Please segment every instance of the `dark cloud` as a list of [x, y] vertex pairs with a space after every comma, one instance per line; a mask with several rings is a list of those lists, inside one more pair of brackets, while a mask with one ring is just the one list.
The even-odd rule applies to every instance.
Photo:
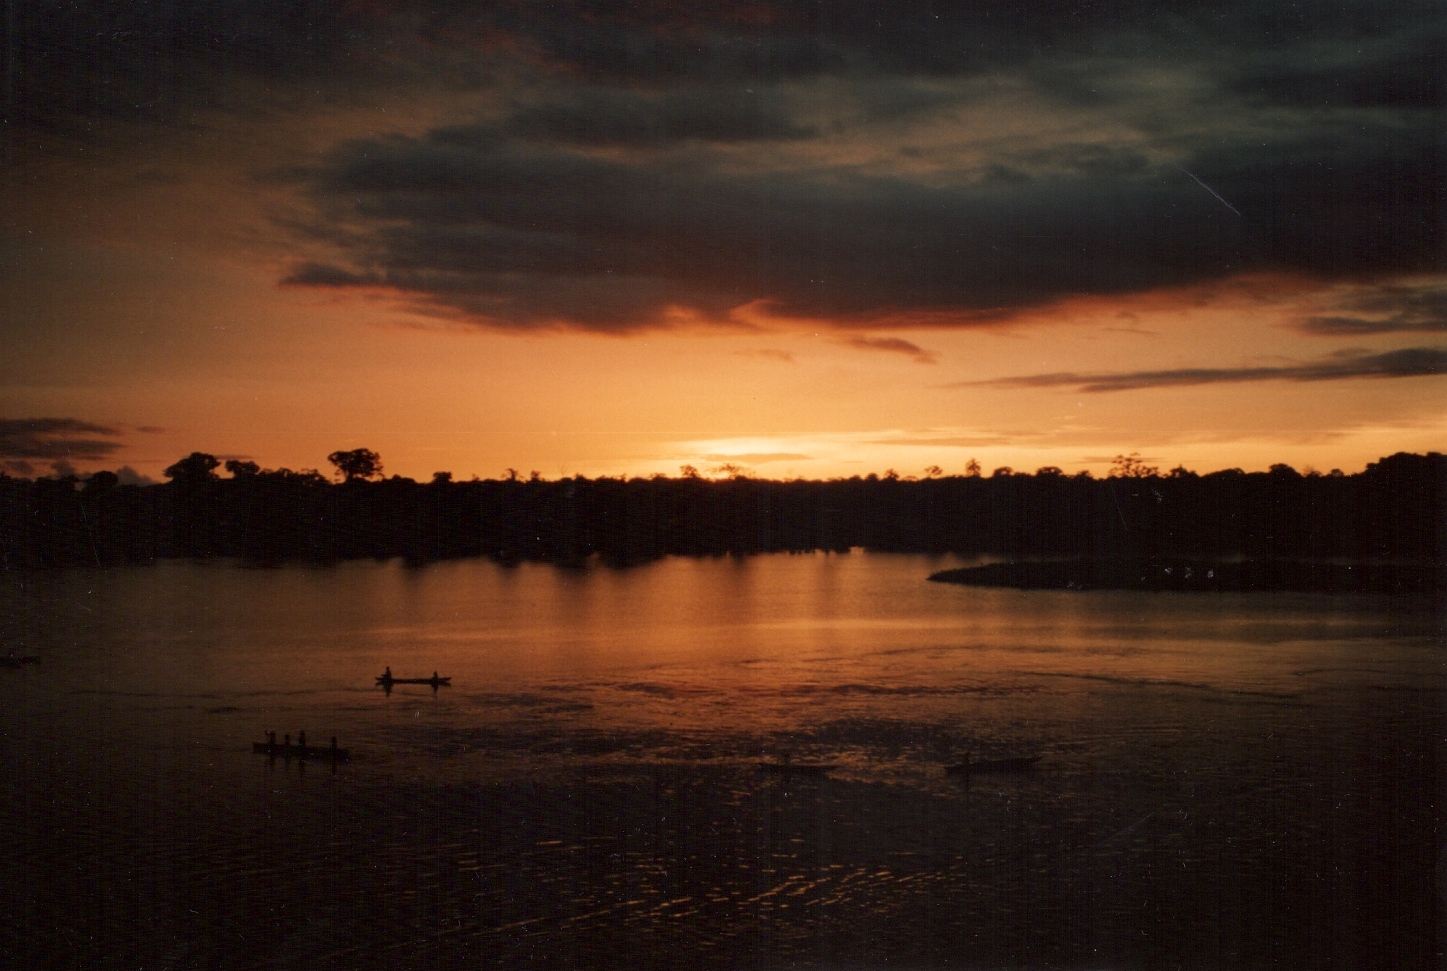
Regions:
[[498, 327], [572, 326], [613, 332], [664, 323], [674, 307], [722, 320], [739, 305], [760, 301], [783, 315], [830, 318], [863, 328], [915, 312], [943, 312], [982, 322], [1008, 317], [1008, 311], [1078, 294], [1119, 294], [1217, 279], [1242, 271], [1282, 270], [1333, 278], [1430, 271], [1440, 262], [1441, 162], [1432, 138], [1415, 129], [1381, 125], [1351, 143], [1294, 134], [1245, 146], [1213, 135], [1184, 166], [1147, 166], [1129, 153], [1076, 154], [1079, 163], [998, 182], [961, 172], [924, 179], [862, 173], [846, 167], [777, 171], [738, 170], [707, 157], [610, 158], [562, 146], [518, 142], [492, 124], [437, 129], [424, 137], [367, 139], [342, 145], [304, 178], [318, 211], [314, 232], [345, 254], [341, 260], [299, 266], [288, 282], [333, 287], [382, 287], [431, 310]]
[[878, 338], [865, 336], [854, 336], [842, 341], [843, 345], [863, 350], [902, 354], [909, 356], [919, 363], [934, 364], [937, 360], [937, 355], [907, 340], [889, 337]]
[[257, 4], [234, 0], [217, 0], [202, 4], [171, 0], [79, 4], [42, 1], [11, 6], [7, 20], [5, 121], [10, 124], [81, 132], [86, 120], [102, 119], [180, 125], [194, 124], [198, 110], [254, 110], [255, 100], [239, 101], [238, 81], [263, 80], [274, 85], [272, 99], [280, 105], [295, 95], [294, 86], [355, 72], [363, 60], [377, 65], [388, 45], [375, 20], [344, 4], [307, 0], [284, 4]]
[[12, 463], [33, 460], [48, 462], [65, 461], [95, 462], [105, 459], [121, 447], [120, 443], [111, 439], [120, 434], [116, 428], [69, 418], [33, 418], [29, 419], [0, 419], [0, 459]]
[[1432, 16], [1407, 30], [1378, 37], [1374, 43], [1358, 47], [1317, 50], [1314, 56], [1275, 58], [1247, 65], [1229, 87], [1237, 93], [1269, 103], [1308, 108], [1341, 107], [1366, 108], [1440, 108], [1444, 103], [1444, 80], [1447, 76], [1447, 39], [1440, 8]]
[[1306, 272], [1325, 277], [1357, 278], [1377, 274], [1433, 272], [1442, 270], [1442, 229], [1447, 213], [1443, 206], [1444, 162], [1440, 134], [1430, 127], [1401, 127], [1384, 121], [1378, 125], [1363, 124], [1352, 134], [1323, 130], [1267, 142], [1256, 149], [1220, 138], [1214, 147], [1201, 149], [1189, 170], [1239, 212], [1257, 249], [1255, 256], [1244, 254], [1248, 266]]
[[[286, 284], [386, 291], [421, 311], [505, 329], [573, 327], [614, 333], [699, 317], [725, 322], [742, 305], [859, 328], [899, 325], [917, 319], [985, 325], [1066, 296], [1124, 294], [1268, 270], [1355, 281], [1441, 271], [1443, 214], [1442, 55], [1447, 9], [1432, 0], [1300, 5], [1139, 0], [1093, 5], [1071, 0], [993, 0], [951, 5], [858, 0], [711, 0], [686, 6], [654, 0], [511, 0], [478, 6], [426, 0], [257, 4], [240, 0], [71, 3], [12, 4], [3, 63], [7, 94], [0, 139], [59, 130], [81, 144], [116, 124], [192, 130], [220, 112], [260, 126], [287, 112], [360, 105], [456, 105], [458, 92], [485, 92], [486, 119], [410, 137], [380, 133], [334, 146], [315, 166], [287, 174], [315, 209]], [[1019, 133], [999, 142], [963, 129], [955, 109], [994, 92], [1024, 107]], [[1068, 143], [1021, 135], [1042, 100], [1059, 110], [1109, 112], [1120, 138], [1096, 130], [1086, 114]], [[977, 147], [959, 152], [900, 132], [903, 123], [946, 126]], [[916, 166], [872, 167], [840, 147], [854, 137]], [[1340, 330], [1389, 316], [1341, 312], [1306, 327]]]
[[[1442, 9], [1428, 0], [1347, 4], [1337, 6], [1236, 3], [1201, 4], [1180, 0], [1083, 5], [1073, 0], [984, 0], [967, 4], [904, 4], [878, 0], [780, 0], [689, 5], [686, 12], [674, 5], [584, 0], [575, 3], [503, 4], [489, 15], [489, 27], [541, 63], [591, 76], [648, 84], [678, 83], [688, 78], [765, 80], [844, 71], [936, 77], [980, 73], [1023, 64], [1060, 63], [1089, 56], [1171, 59], [1211, 49], [1224, 59], [1265, 48], [1279, 60], [1300, 50], [1302, 58], [1373, 37], [1441, 22]], [[1073, 81], [1061, 89], [1074, 97], [1088, 92], [1090, 86]]]
[[[297, 0], [281, 3], [99, 0], [89, 4], [34, 0], [10, 6], [3, 59], [7, 123], [84, 133], [86, 119], [192, 126], [208, 111], [267, 112], [428, 89], [471, 90], [526, 69], [570, 80], [660, 90], [699, 83], [752, 85], [822, 75], [880, 78], [969, 76], [1027, 67], [1042, 87], [1076, 103], [1111, 97], [1094, 83], [1101, 59], [1175, 64], [1184, 60], [1215, 65], [1229, 91], [1277, 104], [1413, 107], [1441, 104], [1443, 7], [1432, 0], [1382, 0], [1334, 5], [1162, 0], [1083, 5], [1075, 0], [983, 0], [966, 4], [903, 4], [886, 0], [723, 0], [685, 5], [627, 0], [515, 0], [479, 5], [419, 0], [376, 3]], [[537, 125], [590, 123], [544, 112]], [[739, 117], [731, 124], [747, 132], [757, 121]]]
[[1328, 336], [1355, 336], [1395, 332], [1427, 332], [1436, 333], [1447, 331], [1447, 289], [1432, 287], [1399, 287], [1381, 288], [1354, 296], [1338, 305], [1338, 314], [1307, 317], [1298, 322], [1298, 328], [1308, 333]]
[[818, 133], [813, 127], [799, 124], [763, 96], [735, 88], [702, 89], [650, 94], [631, 92], [589, 90], [576, 100], [525, 107], [506, 120], [507, 132], [527, 139], [548, 142], [645, 147], [669, 146], [691, 141], [728, 143], [808, 138]]
[[289, 274], [281, 280], [284, 285], [324, 287], [361, 287], [381, 284], [380, 278], [366, 276], [328, 264], [309, 262], [305, 262], [295, 266]]
[[1080, 392], [1111, 392], [1151, 388], [1277, 380], [1300, 382], [1366, 378], [1398, 378], [1436, 376], [1447, 372], [1447, 349], [1420, 347], [1375, 354], [1343, 354], [1317, 362], [1272, 366], [1229, 368], [1197, 368], [1093, 374], [1063, 372], [963, 383], [955, 387], [986, 386], [1025, 388], [1070, 387]]

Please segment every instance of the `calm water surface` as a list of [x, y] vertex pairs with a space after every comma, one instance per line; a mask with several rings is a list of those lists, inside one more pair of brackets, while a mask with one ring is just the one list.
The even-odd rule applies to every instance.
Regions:
[[[665, 561], [625, 571], [463, 561], [412, 569], [392, 562], [258, 570], [225, 563], [163, 563], [152, 568], [0, 574], [0, 653], [40, 654], [42, 664], [2, 671], [0, 824], [15, 850], [1, 863], [7, 953], [23, 968], [915, 967], [1440, 967], [1444, 926], [1437, 892], [1443, 684], [1441, 611], [1428, 602], [1301, 595], [1232, 596], [982, 590], [924, 582], [954, 560], [855, 554]], [[354, 758], [340, 767], [270, 760], [249, 750], [268, 731], [338, 739]], [[1036, 772], [960, 779], [943, 771], [965, 757], [1043, 756]], [[384, 665], [400, 676], [451, 675], [453, 688], [373, 686]], [[761, 773], [759, 761], [829, 761], [827, 778]]]

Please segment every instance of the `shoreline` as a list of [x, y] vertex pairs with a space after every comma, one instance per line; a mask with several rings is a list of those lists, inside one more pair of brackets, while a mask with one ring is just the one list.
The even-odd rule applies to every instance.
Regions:
[[1051, 561], [998, 563], [940, 571], [928, 576], [929, 581], [974, 586], [1025, 589], [1166, 591], [1199, 592], [1284, 592], [1402, 594], [1443, 594], [1445, 585], [1442, 566], [1432, 563], [1327, 562], [1308, 560], [1261, 559], [1224, 562], [1181, 558], [1135, 559], [1079, 559]]

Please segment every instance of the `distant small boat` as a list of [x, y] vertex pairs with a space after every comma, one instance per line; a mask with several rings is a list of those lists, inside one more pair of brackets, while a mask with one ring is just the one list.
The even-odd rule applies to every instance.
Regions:
[[435, 687], [442, 686], [450, 686], [451, 676], [441, 677], [434, 673], [433, 677], [425, 678], [398, 678], [385, 674], [376, 678], [376, 684], [386, 686], [401, 684], [423, 684]]
[[837, 767], [837, 765], [828, 763], [798, 763], [787, 761], [780, 762], [757, 762], [757, 768], [762, 771], [783, 774], [811, 775], [818, 776], [823, 775]]
[[347, 761], [350, 757], [349, 750], [338, 748], [335, 736], [330, 741], [330, 745], [326, 747], [308, 746], [305, 742], [304, 733], [295, 744], [289, 735], [285, 737], [284, 742], [278, 743], [275, 738], [275, 733], [269, 733], [267, 742], [253, 742], [253, 753], [277, 757], [303, 759], [329, 759], [333, 761]]
[[1020, 772], [1031, 769], [1041, 760], [1042, 756], [1029, 756], [990, 760], [974, 761], [967, 757], [964, 762], [946, 767], [946, 772], [951, 774], [998, 773]]
[[11, 668], [18, 668], [25, 664], [36, 664], [40, 662], [39, 656], [21, 656], [7, 655], [5, 656], [0, 656], [0, 667]]

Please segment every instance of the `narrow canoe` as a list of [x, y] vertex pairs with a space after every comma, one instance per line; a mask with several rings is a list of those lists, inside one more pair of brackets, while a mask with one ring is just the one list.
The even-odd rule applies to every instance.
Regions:
[[947, 766], [946, 771], [953, 774], [971, 774], [985, 772], [1016, 772], [1030, 770], [1041, 760], [1041, 756], [1030, 756], [991, 760], [983, 760], [979, 761], [969, 760], [955, 765]]
[[344, 762], [350, 758], [349, 749], [335, 749], [328, 747], [287, 745], [283, 743], [253, 742], [253, 753], [300, 759], [333, 759]]
[[382, 685], [409, 684], [421, 684], [437, 686], [442, 685], [450, 686], [451, 676], [446, 677], [428, 678], [392, 678], [380, 677], [376, 678], [376, 683]]

